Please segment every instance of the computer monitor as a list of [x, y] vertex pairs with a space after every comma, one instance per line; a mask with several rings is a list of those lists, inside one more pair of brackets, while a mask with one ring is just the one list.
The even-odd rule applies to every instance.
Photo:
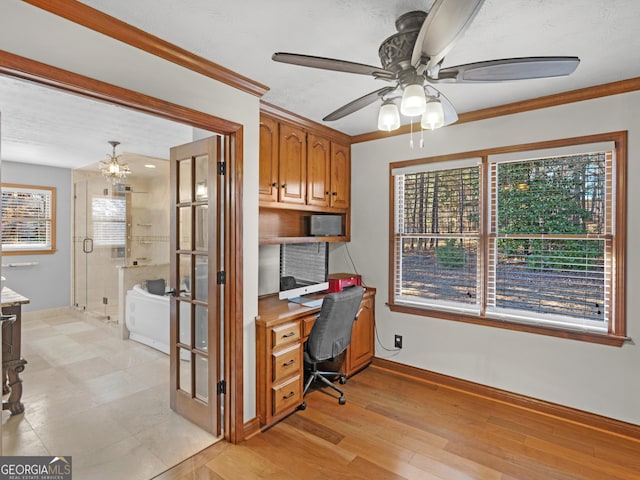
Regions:
[[285, 244], [280, 245], [280, 280], [279, 299], [294, 299], [312, 293], [321, 292], [329, 289], [328, 278], [328, 242], [320, 242], [319, 243]]

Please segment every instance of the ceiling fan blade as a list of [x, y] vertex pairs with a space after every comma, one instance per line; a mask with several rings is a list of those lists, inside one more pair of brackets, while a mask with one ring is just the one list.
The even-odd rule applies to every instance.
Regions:
[[494, 82], [562, 76], [571, 74], [577, 67], [580, 61], [579, 57], [523, 57], [479, 62], [445, 68], [441, 69], [437, 79], [429, 79], [435, 81], [464, 83], [481, 82]]
[[436, 0], [428, 14], [420, 30], [412, 53], [411, 64], [416, 68], [421, 64], [426, 64], [426, 69], [429, 70], [440, 62], [451, 49], [470, 24], [485, 0]]
[[323, 118], [323, 121], [332, 121], [337, 120], [365, 107], [379, 99], [384, 95], [393, 91], [398, 87], [384, 87], [363, 96], [353, 101], [346, 104]]
[[272, 60], [279, 62], [308, 67], [351, 73], [367, 75], [371, 75], [377, 78], [388, 80], [394, 80], [397, 74], [379, 67], [342, 60], [291, 53], [277, 52], [272, 55]]

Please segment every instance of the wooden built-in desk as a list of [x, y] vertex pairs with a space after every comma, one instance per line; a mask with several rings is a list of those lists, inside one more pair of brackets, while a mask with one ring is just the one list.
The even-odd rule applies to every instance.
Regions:
[[0, 294], [1, 298], [2, 315], [16, 318], [2, 323], [2, 395], [9, 393], [9, 398], [2, 401], [2, 409], [10, 411], [12, 415], [24, 413], [24, 406], [21, 401], [22, 391], [22, 381], [19, 374], [25, 369], [26, 361], [21, 355], [21, 305], [29, 303], [29, 299], [4, 286]]
[[[275, 294], [259, 298], [258, 311], [259, 315], [256, 320], [257, 378], [257, 408], [259, 420], [263, 428], [269, 427], [297, 409], [303, 403], [303, 386], [304, 378], [303, 347], [321, 307], [312, 308], [280, 299]], [[360, 313], [353, 326], [351, 344], [338, 361], [338, 370], [349, 376], [368, 366], [374, 355], [375, 289], [367, 287], [363, 299]]]

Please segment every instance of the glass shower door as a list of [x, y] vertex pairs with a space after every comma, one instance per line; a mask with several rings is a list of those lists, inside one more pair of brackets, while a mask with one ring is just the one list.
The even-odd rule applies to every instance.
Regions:
[[74, 246], [74, 306], [104, 321], [118, 322], [118, 266], [125, 266], [126, 250], [127, 214], [127, 194], [121, 186], [108, 184], [101, 176], [80, 181], [75, 183]]

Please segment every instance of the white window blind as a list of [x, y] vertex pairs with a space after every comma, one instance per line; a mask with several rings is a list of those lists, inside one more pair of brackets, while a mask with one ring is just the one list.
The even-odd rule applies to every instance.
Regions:
[[124, 247], [126, 244], [126, 201], [124, 197], [116, 197], [94, 196], [92, 200], [93, 239], [96, 247]]
[[484, 163], [478, 158], [457, 159], [447, 163], [438, 159], [393, 163], [390, 170], [394, 187], [394, 235], [392, 249], [392, 289], [389, 306], [423, 308], [429, 311], [459, 312], [480, 318], [590, 333], [617, 334], [624, 330], [624, 312], [616, 312], [620, 305], [618, 289], [614, 288], [624, 253], [616, 227], [616, 203], [626, 197], [616, 189], [618, 142], [606, 141], [547, 148], [511, 151], [497, 154], [487, 152]]
[[7, 184], [2, 184], [2, 245], [3, 253], [18, 253], [22, 254], [35, 253], [44, 253], [55, 250], [55, 227], [54, 223], [55, 201], [55, 188]]
[[488, 247], [488, 264], [487, 314], [512, 320], [606, 332], [609, 324], [612, 275], [611, 267], [613, 242], [613, 151], [497, 163], [490, 163], [491, 220]]
[[400, 304], [424, 306], [436, 306], [441, 309], [465, 311], [479, 311], [479, 293], [478, 284], [480, 276], [478, 265], [480, 206], [479, 199], [480, 169], [476, 159], [456, 163], [458, 168], [444, 169], [434, 169], [434, 164], [422, 165], [422, 170], [415, 167], [395, 170], [395, 256], [394, 301]]

